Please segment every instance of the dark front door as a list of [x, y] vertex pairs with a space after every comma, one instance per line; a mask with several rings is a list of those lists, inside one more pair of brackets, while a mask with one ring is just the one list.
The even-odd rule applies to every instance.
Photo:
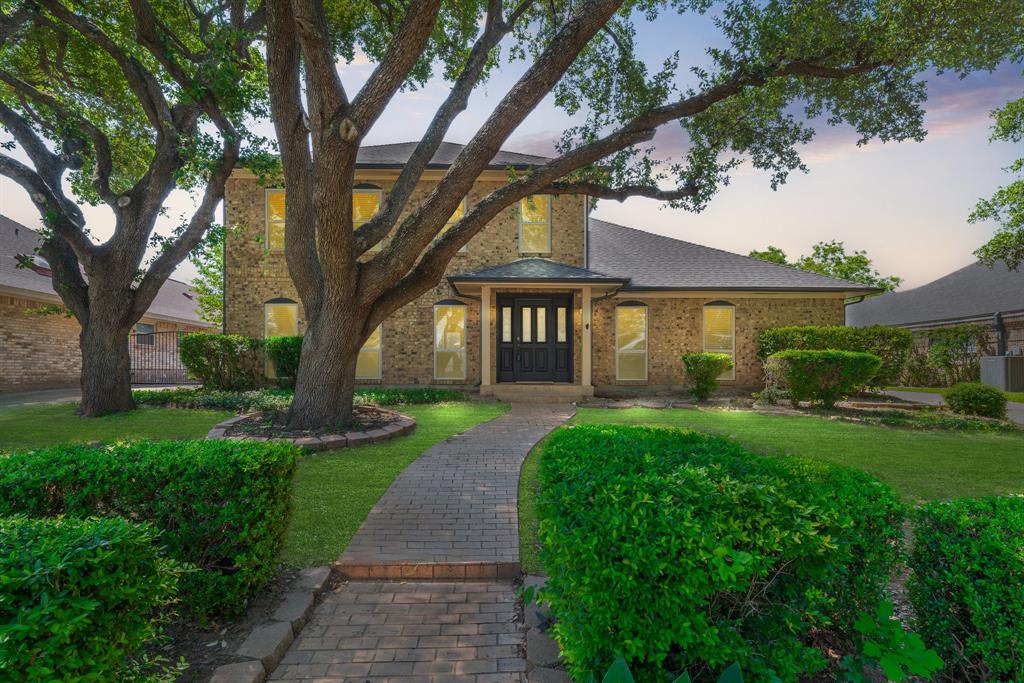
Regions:
[[572, 318], [571, 295], [536, 296], [518, 295], [498, 295], [496, 341], [498, 366], [496, 379], [500, 382], [572, 382]]

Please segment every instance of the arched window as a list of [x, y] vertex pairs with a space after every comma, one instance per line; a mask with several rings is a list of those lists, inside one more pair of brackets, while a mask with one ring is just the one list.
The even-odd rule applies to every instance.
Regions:
[[434, 378], [438, 380], [464, 380], [466, 376], [466, 305], [459, 300], [443, 300], [434, 304], [433, 310], [434, 320]]
[[286, 298], [274, 298], [264, 303], [264, 338], [279, 336], [295, 336], [299, 335], [298, 310], [298, 304], [293, 300]]
[[641, 301], [626, 301], [619, 304], [615, 310], [616, 380], [644, 381], [648, 380], [648, 306]]
[[723, 353], [729, 355], [733, 360], [733, 367], [721, 375], [719, 379], [730, 380], [735, 379], [735, 307], [732, 303], [725, 301], [713, 301], [705, 304], [703, 312], [703, 348], [705, 352]]

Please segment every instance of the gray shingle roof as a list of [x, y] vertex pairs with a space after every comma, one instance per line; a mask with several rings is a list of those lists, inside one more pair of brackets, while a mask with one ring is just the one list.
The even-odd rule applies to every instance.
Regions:
[[864, 292], [877, 291], [871, 287], [768, 262], [591, 218], [589, 237], [589, 267], [609, 275], [632, 279], [626, 290], [672, 289], [677, 290], [744, 290]]
[[990, 269], [979, 263], [974, 263], [927, 284], [910, 290], [870, 298], [846, 309], [847, 324], [858, 327], [878, 324], [895, 325], [958, 320], [990, 316], [996, 312], [1024, 311], [1024, 270], [1010, 271], [1001, 263]]
[[594, 282], [611, 282], [620, 283], [625, 282], [626, 278], [611, 276], [570, 265], [538, 258], [527, 258], [470, 273], [457, 275], [449, 278], [451, 282], [494, 281], [548, 281], [567, 282], [571, 281]]
[[[41, 300], [58, 301], [57, 296], [52, 287], [50, 276], [32, 269], [18, 267], [18, 255], [33, 255], [41, 240], [39, 233], [5, 216], [0, 215], [0, 287], [19, 290], [27, 295], [38, 294]], [[198, 316], [190, 284], [168, 279], [160, 290], [146, 315], [197, 325], [210, 326]]]
[[[357, 154], [357, 167], [397, 168], [405, 165], [419, 142], [400, 143], [366, 146], [360, 147]], [[497, 153], [490, 164], [490, 168], [502, 169], [510, 166], [520, 168], [543, 164], [551, 159], [544, 157], [501, 150]], [[429, 167], [436, 168], [449, 167], [465, 145], [443, 141], [430, 161]]]

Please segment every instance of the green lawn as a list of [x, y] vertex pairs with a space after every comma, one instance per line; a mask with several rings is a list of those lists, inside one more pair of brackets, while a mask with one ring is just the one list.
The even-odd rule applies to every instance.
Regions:
[[[933, 393], [943, 395], [950, 389], [947, 387], [935, 387], [931, 388], [925, 387], [887, 387], [888, 390], [923, 393]], [[1024, 403], [1024, 392], [1003, 392], [1006, 396], [1008, 401]]]
[[112, 441], [130, 439], [166, 439], [203, 438], [213, 425], [235, 414], [223, 411], [152, 408], [140, 408], [132, 412], [85, 419], [75, 415], [76, 403], [23, 406], [0, 409], [0, 451], [34, 448], [66, 442]]
[[911, 430], [834, 421], [822, 417], [777, 415], [746, 411], [679, 409], [663, 410], [637, 408], [613, 410], [581, 407], [573, 421], [577, 423], [644, 424], [689, 428], [732, 438], [757, 452], [774, 455], [790, 454], [858, 467], [886, 482], [910, 501], [996, 494], [1024, 494], [1024, 436], [1016, 434], [969, 433], [946, 430]]
[[400, 471], [432, 445], [504, 413], [509, 408], [503, 404], [466, 403], [402, 406], [399, 410], [417, 419], [417, 428], [410, 436], [376, 445], [306, 456], [299, 463], [293, 490], [294, 511], [281, 560], [290, 565], [305, 566], [330, 563], [337, 559], [363, 522], [370, 510]]
[[539, 558], [538, 523], [537, 497], [540, 489], [538, 477], [542, 451], [548, 439], [547, 436], [535, 445], [521, 467], [518, 498], [519, 502], [518, 515], [520, 539], [520, 561], [523, 572], [527, 574], [543, 574], [544, 570]]

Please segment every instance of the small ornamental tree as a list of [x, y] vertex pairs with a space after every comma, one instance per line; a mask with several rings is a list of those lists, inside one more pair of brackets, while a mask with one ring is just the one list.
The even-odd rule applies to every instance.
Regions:
[[[939, 0], [762, 2], [758, 0], [488, 0], [343, 3], [332, 0], [267, 0], [269, 94], [288, 197], [285, 257], [307, 320], [290, 422], [297, 429], [350, 421], [360, 346], [386, 317], [438, 284], [450, 259], [497, 214], [532, 194], [584, 194], [598, 199], [652, 198], [695, 211], [703, 209], [743, 158], [770, 174], [773, 187], [783, 183], [792, 171], [805, 170], [796, 148], [812, 139], [811, 119], [852, 125], [863, 141], [923, 139], [924, 83], [914, 75], [933, 68], [963, 72], [993, 67], [1019, 48], [1018, 0], [967, 0], [952, 7]], [[352, 198], [358, 149], [400, 89], [424, 84], [435, 65], [451, 86], [373, 219], [353, 229]], [[555, 156], [483, 196], [446, 230], [446, 225], [483, 170], [540, 103], [549, 97], [575, 119], [563, 133]], [[638, 55], [637, 22], [667, 15], [711, 12], [719, 32], [706, 65], [689, 69], [669, 45], [661, 60], [647, 64]], [[521, 77], [501, 95], [423, 201], [412, 202], [430, 160], [475, 91], [508, 58], [525, 62]], [[657, 164], [650, 144], [660, 127], [681, 124], [689, 140], [685, 155]], [[345, 83], [336, 65], [360, 53], [374, 68], [358, 91]]]

